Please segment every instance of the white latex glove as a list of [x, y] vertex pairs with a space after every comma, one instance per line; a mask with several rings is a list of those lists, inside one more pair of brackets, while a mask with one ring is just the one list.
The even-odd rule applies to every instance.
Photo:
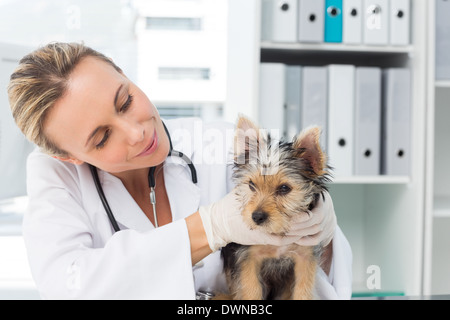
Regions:
[[292, 226], [292, 228], [288, 235], [293, 236], [296, 234], [302, 237], [295, 243], [304, 246], [313, 246], [320, 245], [324, 247], [328, 245], [333, 238], [337, 223], [336, 217], [332, 200], [328, 192], [324, 192], [325, 201], [321, 196], [315, 208], [308, 212], [310, 217]]
[[242, 203], [238, 201], [236, 194], [236, 188], [230, 192], [230, 193], [220, 200], [208, 206], [200, 206], [199, 211], [207, 237], [210, 248], [215, 251], [231, 242], [233, 242], [244, 245], [270, 245], [281, 246], [290, 244], [299, 241], [300, 237], [299, 233], [294, 231], [291, 235], [280, 236], [267, 233], [257, 228], [252, 229], [245, 223], [241, 214], [242, 207]]

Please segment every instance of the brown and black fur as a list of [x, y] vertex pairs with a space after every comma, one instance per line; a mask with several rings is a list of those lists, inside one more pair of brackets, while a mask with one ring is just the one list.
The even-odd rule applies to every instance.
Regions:
[[[313, 208], [326, 189], [326, 184], [329, 180], [327, 170], [326, 157], [319, 144], [320, 128], [314, 127], [303, 131], [291, 142], [274, 141], [264, 130], [260, 130], [248, 119], [241, 117], [238, 122], [235, 138], [235, 154], [234, 177], [237, 193], [243, 205], [242, 212], [244, 220], [251, 229], [260, 228], [269, 233], [283, 235], [289, 231], [291, 219], [297, 215], [308, 215], [307, 211]], [[222, 249], [224, 268], [230, 293], [226, 298], [235, 299], [314, 299], [314, 283], [321, 247], [305, 247], [294, 244], [282, 247], [263, 245], [244, 246], [232, 243]]]

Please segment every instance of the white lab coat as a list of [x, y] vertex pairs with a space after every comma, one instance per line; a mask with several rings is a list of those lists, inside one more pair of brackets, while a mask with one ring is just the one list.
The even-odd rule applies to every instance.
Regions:
[[[184, 218], [197, 211], [199, 206], [209, 204], [220, 199], [232, 189], [230, 159], [233, 131], [233, 126], [224, 123], [204, 124], [198, 119], [179, 119], [165, 121], [172, 138], [174, 149], [181, 151], [191, 158], [197, 169], [198, 185], [192, 184], [190, 172], [185, 162], [178, 158], [169, 156], [164, 167], [165, 181], [174, 223], [155, 229], [117, 177], [105, 172], [98, 172], [108, 202], [121, 228], [120, 232], [114, 233], [95, 187], [88, 165], [76, 166], [50, 157], [37, 150], [28, 157], [27, 172], [27, 184], [29, 199], [29, 207], [24, 218], [23, 233], [33, 276], [42, 298], [57, 299], [193, 299], [198, 290], [211, 291], [226, 290], [225, 281], [221, 272], [222, 264], [219, 251], [211, 255], [192, 268], [188, 232]], [[319, 270], [317, 274], [316, 289], [320, 298], [339, 299], [349, 298], [351, 293], [351, 248], [338, 227], [333, 242], [333, 261], [330, 276]], [[228, 148], [214, 139], [226, 137]], [[201, 143], [195, 142], [201, 136]]]

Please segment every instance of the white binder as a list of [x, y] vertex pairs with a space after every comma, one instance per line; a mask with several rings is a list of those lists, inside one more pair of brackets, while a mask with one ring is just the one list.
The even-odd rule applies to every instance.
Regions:
[[353, 175], [354, 129], [354, 90], [355, 66], [351, 65], [330, 65], [328, 68], [328, 132], [328, 152], [330, 165], [334, 168], [334, 172], [335, 176], [349, 176]]
[[327, 137], [328, 127], [327, 123], [328, 93], [328, 74], [327, 67], [320, 67], [306, 66], [308, 67], [303, 67], [302, 78], [301, 99], [302, 97], [301, 125], [302, 129], [315, 125], [319, 126], [322, 130], [321, 141], [321, 145], [324, 150], [327, 150]]
[[299, 0], [299, 11], [298, 15], [299, 19], [299, 29], [298, 33], [300, 42], [324, 42], [324, 14], [325, 0]]
[[389, 0], [364, 0], [364, 6], [365, 14], [363, 22], [364, 24], [364, 34], [363, 36], [365, 44], [376, 45], [384, 45], [388, 44], [389, 30]]
[[280, 63], [261, 63], [260, 68], [259, 106], [259, 115], [258, 120], [261, 127], [268, 130], [272, 130], [278, 137], [282, 136], [285, 130], [284, 126], [285, 112], [284, 106], [285, 102], [285, 65]]
[[363, 6], [361, 0], [343, 0], [343, 42], [347, 44], [362, 44], [363, 18]]
[[410, 175], [411, 149], [411, 143], [410, 139], [411, 131], [411, 73], [409, 69], [403, 68], [393, 68], [384, 70], [383, 77], [384, 95], [383, 100], [383, 136], [382, 173], [388, 175]]
[[373, 67], [356, 67], [355, 86], [355, 126], [354, 137], [355, 141], [354, 160], [354, 175], [380, 175], [381, 145], [381, 78], [381, 69]]
[[410, 17], [411, 13], [410, 8], [410, 0], [390, 0], [390, 44], [395, 45], [406, 45], [410, 44]]
[[297, 37], [298, 5], [298, 0], [262, 0], [261, 38], [263, 41], [280, 42], [297, 42], [298, 35]]
[[289, 141], [301, 131], [300, 117], [301, 109], [301, 86], [302, 66], [286, 66], [285, 98], [285, 137]]

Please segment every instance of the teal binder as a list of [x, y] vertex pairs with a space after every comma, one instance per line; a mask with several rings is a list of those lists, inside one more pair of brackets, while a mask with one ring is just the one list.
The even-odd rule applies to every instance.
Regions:
[[325, 42], [341, 43], [343, 36], [343, 0], [326, 0], [325, 7], [325, 34], [324, 36]]

